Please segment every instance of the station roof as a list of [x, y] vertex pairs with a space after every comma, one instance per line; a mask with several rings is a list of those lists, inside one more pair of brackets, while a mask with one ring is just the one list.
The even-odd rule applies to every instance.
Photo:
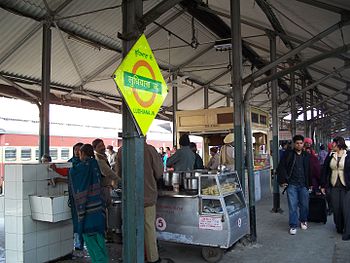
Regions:
[[[117, 37], [122, 31], [122, 17], [121, 0], [0, 0], [1, 41], [0, 50], [0, 95], [20, 98], [35, 102], [40, 96], [41, 85], [42, 25], [49, 17], [52, 27], [51, 103], [118, 112], [122, 101], [111, 75], [121, 62], [122, 40]], [[350, 29], [348, 25], [350, 17], [350, 2], [346, 0], [321, 1], [317, 0], [246, 0], [241, 2], [241, 21], [243, 73], [244, 92], [251, 83], [250, 75], [270, 63], [270, 35], [277, 35], [277, 58], [289, 52], [311, 38], [316, 38], [323, 32], [325, 36], [287, 59], [283, 59], [278, 66], [278, 71], [282, 72], [296, 66], [296, 92], [301, 90], [303, 80], [313, 93], [308, 92], [305, 99], [309, 109], [317, 108], [321, 113], [317, 122], [327, 126], [332, 133], [343, 131], [343, 135], [348, 135], [350, 106], [350, 71], [349, 67]], [[217, 51], [218, 41], [230, 38], [230, 0], [213, 1], [185, 0], [187, 1], [164, 0], [171, 7], [148, 23], [144, 32], [162, 70], [164, 77], [169, 84], [169, 93], [157, 117], [170, 120], [172, 113], [172, 85], [178, 84], [178, 110], [204, 109], [204, 87], [209, 87], [209, 108], [227, 106], [227, 96], [232, 100], [230, 51]], [[263, 75], [253, 80], [260, 85], [254, 90], [250, 101], [251, 105], [271, 112], [271, 86], [266, 80], [267, 75]], [[290, 74], [284, 74], [279, 80], [279, 117], [287, 116], [291, 111]], [[162, 1], [148, 0], [143, 2], [144, 14], [151, 10], [155, 10]], [[303, 103], [302, 92], [297, 97], [297, 109], [301, 108]], [[178, 74], [177, 82], [171, 81], [170, 74]]]

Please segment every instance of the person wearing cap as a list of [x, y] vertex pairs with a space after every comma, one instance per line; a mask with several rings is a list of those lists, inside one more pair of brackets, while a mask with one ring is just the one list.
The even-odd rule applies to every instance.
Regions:
[[218, 148], [216, 147], [211, 147], [210, 149], [210, 153], [211, 157], [206, 167], [210, 170], [217, 170], [220, 162], [220, 158], [218, 152]]
[[306, 137], [304, 140], [304, 148], [307, 149], [305, 148], [309, 149], [310, 153], [316, 155], [316, 153], [314, 149], [312, 148], [313, 142], [312, 138]]
[[194, 153], [193, 152], [190, 148], [190, 142], [188, 134], [184, 134], [179, 138], [180, 149], [177, 150], [172, 156], [167, 159], [166, 164], [167, 167], [173, 167], [175, 172], [176, 171], [189, 171], [194, 169], [195, 159], [196, 158]]
[[234, 141], [234, 135], [233, 133], [229, 133], [229, 134], [225, 136], [224, 141], [223, 139], [224, 144], [221, 148], [219, 157], [219, 163], [222, 165], [226, 166], [226, 168], [234, 170], [234, 145], [233, 147]]

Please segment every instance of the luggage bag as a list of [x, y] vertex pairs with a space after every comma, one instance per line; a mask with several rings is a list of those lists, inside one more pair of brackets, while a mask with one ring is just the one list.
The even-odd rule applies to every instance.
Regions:
[[316, 195], [318, 194], [312, 193], [311, 193], [309, 197], [309, 210], [308, 221], [311, 222], [324, 223], [324, 225], [327, 221], [327, 216], [326, 199], [324, 195], [322, 194]]

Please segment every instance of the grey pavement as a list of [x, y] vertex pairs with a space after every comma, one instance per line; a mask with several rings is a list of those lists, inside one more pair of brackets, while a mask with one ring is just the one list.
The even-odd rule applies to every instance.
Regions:
[[[266, 198], [256, 204], [257, 224], [257, 243], [253, 244], [243, 242], [239, 242], [230, 249], [226, 251], [221, 262], [250, 263], [268, 263], [281, 262], [286, 263], [290, 262], [305, 263], [350, 263], [350, 241], [342, 241], [340, 235], [336, 233], [333, 222], [333, 217], [329, 215], [327, 224], [309, 223], [309, 230], [303, 230], [299, 229], [295, 237], [288, 234], [288, 210], [285, 196], [281, 196], [281, 208], [286, 211], [282, 214], [271, 213], [272, 203], [272, 198]], [[164, 242], [160, 242], [160, 254], [162, 258], [170, 258], [177, 263], [194, 263], [205, 262], [201, 255], [201, 248], [199, 247]], [[110, 262], [119, 262], [121, 255], [121, 244], [108, 244], [108, 248], [110, 253]], [[2, 228], [4, 219], [0, 219], [0, 259], [4, 241], [4, 234]], [[82, 259], [64, 260], [58, 262], [91, 262], [86, 258]]]

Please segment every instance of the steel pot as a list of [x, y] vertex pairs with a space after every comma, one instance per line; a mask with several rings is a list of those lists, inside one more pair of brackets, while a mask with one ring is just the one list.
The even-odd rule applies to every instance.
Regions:
[[163, 177], [164, 185], [167, 186], [172, 186], [172, 173], [170, 172], [165, 172], [163, 173]]
[[111, 206], [108, 209], [108, 227], [114, 231], [116, 233], [121, 233], [122, 229], [122, 201], [120, 200], [116, 201], [113, 201]]
[[172, 185], [179, 184], [180, 184], [180, 173], [174, 172], [172, 175], [172, 180], [171, 178], [172, 184]]
[[183, 185], [185, 190], [198, 190], [198, 178], [196, 177], [192, 177], [190, 178], [183, 178]]

